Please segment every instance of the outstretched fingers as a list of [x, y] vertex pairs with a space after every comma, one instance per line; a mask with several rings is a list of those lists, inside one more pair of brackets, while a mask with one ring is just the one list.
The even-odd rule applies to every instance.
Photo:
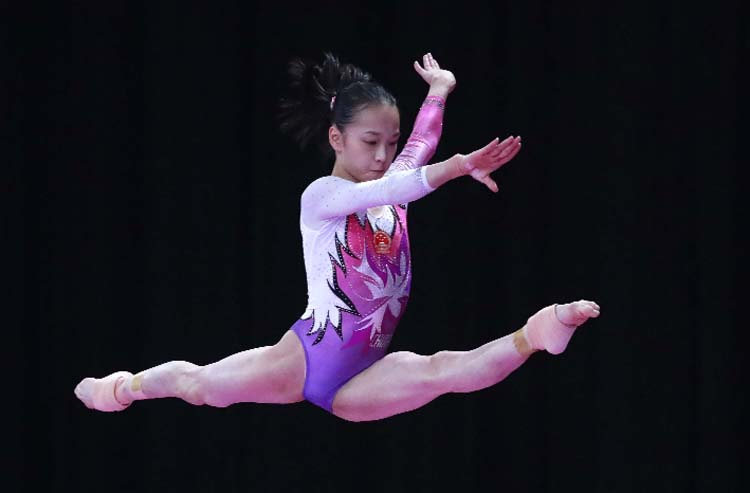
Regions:
[[430, 53], [426, 54], [428, 55], [431, 66], [435, 69], [440, 69], [440, 67], [436, 59], [434, 59], [433, 55]]
[[519, 142], [514, 145], [508, 149], [502, 152], [498, 157], [503, 163], [503, 164], [509, 161], [520, 151], [521, 147], [521, 143]]
[[504, 164], [510, 161], [519, 151], [521, 147], [520, 137], [512, 137], [494, 146], [486, 147], [480, 150], [479, 157], [485, 163], [478, 163], [479, 167], [493, 171], [497, 169]]
[[482, 148], [476, 151], [475, 150], [475, 154], [480, 157], [491, 156], [494, 151], [500, 146], [499, 138], [495, 138]]
[[501, 148], [501, 149], [506, 147], [514, 142], [514, 139], [518, 138], [511, 135], [506, 138], [501, 142], [500, 141], [496, 148]]
[[422, 64], [422, 65], [426, 71], [432, 70], [436, 68], [438, 68], [437, 63], [432, 56], [431, 53], [427, 53], [423, 55]]
[[491, 157], [495, 158], [502, 157], [506, 156], [515, 150], [520, 146], [521, 138], [519, 137], [509, 137], [499, 144], [492, 150]]
[[521, 146], [521, 137], [515, 136], [510, 136], [502, 141], [496, 138], [482, 148], [475, 151], [468, 155], [464, 163], [465, 168], [472, 178], [488, 187], [492, 192], [498, 192], [499, 188], [496, 182], [491, 178], [490, 174], [515, 157], [520, 150]]
[[520, 138], [513, 138], [513, 141], [502, 149], [498, 149], [492, 153], [491, 158], [494, 167], [499, 167], [513, 159], [520, 150], [521, 146]]
[[416, 70], [420, 75], [424, 77], [431, 71], [440, 69], [438, 62], [434, 59], [431, 53], [426, 53], [422, 59], [422, 64], [415, 60], [414, 62], [414, 66]]
[[515, 146], [506, 153], [503, 153], [503, 154], [500, 158], [502, 162], [501, 164], [504, 164], [508, 162], [514, 158], [518, 153], [521, 149], [522, 145], [519, 141]]
[[504, 152], [508, 151], [513, 148], [519, 138], [510, 136], [500, 142], [498, 137], [492, 140], [488, 145], [477, 151], [477, 155], [493, 160], [500, 156]]

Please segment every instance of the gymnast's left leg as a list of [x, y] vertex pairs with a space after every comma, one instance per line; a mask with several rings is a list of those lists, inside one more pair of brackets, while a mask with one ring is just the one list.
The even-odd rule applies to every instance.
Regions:
[[382, 419], [419, 408], [441, 395], [448, 393], [468, 393], [489, 387], [501, 381], [525, 362], [532, 353], [538, 350], [545, 350], [553, 354], [559, 354], [564, 350], [575, 329], [589, 318], [599, 317], [599, 306], [594, 302], [582, 300], [564, 305], [554, 305], [541, 310], [531, 317], [522, 329], [470, 351], [442, 351], [430, 356], [423, 356], [408, 352], [397, 352], [389, 354], [350, 380], [337, 392], [333, 404], [333, 413], [340, 418], [352, 421], [369, 421]]

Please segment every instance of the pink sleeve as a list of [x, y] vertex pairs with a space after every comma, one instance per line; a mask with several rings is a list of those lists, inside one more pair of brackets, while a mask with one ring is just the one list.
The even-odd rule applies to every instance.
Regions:
[[431, 159], [435, 152], [442, 132], [443, 116], [445, 105], [445, 100], [438, 96], [428, 96], [424, 101], [417, 116], [412, 132], [400, 154], [394, 160], [386, 174], [396, 171], [420, 167], [425, 165]]

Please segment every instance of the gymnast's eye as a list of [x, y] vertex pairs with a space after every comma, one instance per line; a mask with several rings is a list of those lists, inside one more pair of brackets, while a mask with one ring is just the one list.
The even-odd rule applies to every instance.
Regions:
[[371, 145], [375, 145], [378, 143], [375, 141], [364, 141], [366, 144]]

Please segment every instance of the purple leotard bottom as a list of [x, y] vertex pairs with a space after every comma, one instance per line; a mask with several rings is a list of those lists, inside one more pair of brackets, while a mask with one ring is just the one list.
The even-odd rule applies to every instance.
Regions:
[[360, 325], [361, 318], [342, 312], [342, 337], [338, 336], [334, 327], [328, 321], [325, 336], [316, 343], [319, 333], [308, 334], [313, 320], [298, 320], [291, 328], [299, 338], [305, 350], [306, 364], [306, 375], [303, 394], [306, 400], [332, 413], [332, 404], [337, 391], [352, 378], [385, 356], [393, 332], [372, 335], [372, 327]]

